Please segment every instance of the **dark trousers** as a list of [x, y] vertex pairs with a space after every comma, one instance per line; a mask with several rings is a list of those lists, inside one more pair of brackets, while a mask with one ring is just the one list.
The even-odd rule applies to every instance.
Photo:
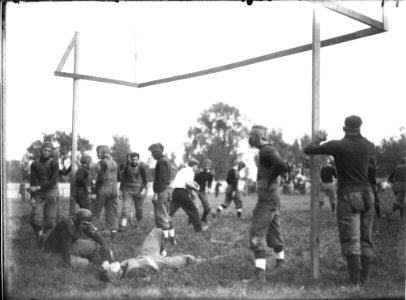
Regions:
[[279, 191], [275, 189], [268, 191], [261, 187], [258, 190], [258, 201], [254, 209], [250, 231], [250, 247], [254, 252], [256, 258], [266, 258], [266, 247], [274, 248], [275, 253], [284, 250], [284, 241], [281, 233], [280, 218], [280, 214], [279, 210], [280, 206]]
[[[170, 209], [169, 214], [172, 218], [179, 208], [182, 208], [188, 216], [193, 225], [196, 232], [202, 231], [202, 227], [198, 211], [195, 205], [190, 197], [188, 190], [180, 188], [174, 188], [172, 195], [172, 200], [170, 205]], [[170, 228], [174, 228], [172, 224], [172, 219], [170, 223]]]
[[77, 187], [76, 192], [76, 199], [75, 199], [80, 208], [84, 208], [90, 210], [91, 210], [91, 201], [89, 193], [86, 188], [81, 187]]

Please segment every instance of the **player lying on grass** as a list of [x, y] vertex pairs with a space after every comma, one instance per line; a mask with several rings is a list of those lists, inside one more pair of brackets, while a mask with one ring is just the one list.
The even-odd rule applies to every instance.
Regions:
[[171, 257], [167, 257], [163, 241], [164, 238], [162, 229], [155, 228], [148, 234], [143, 243], [140, 253], [136, 257], [125, 260], [121, 262], [115, 262], [111, 263], [107, 260], [103, 262], [100, 273], [100, 277], [103, 281], [110, 282], [115, 282], [123, 278], [132, 278], [137, 277], [146, 278], [150, 273], [159, 272], [164, 268], [168, 268], [176, 270], [188, 266], [191, 262], [200, 263], [206, 261], [206, 259], [200, 259], [188, 254], [180, 255]]
[[[80, 209], [71, 217], [67, 217], [59, 221], [46, 240], [44, 246], [45, 251], [61, 255], [64, 262], [67, 267], [79, 268], [88, 266], [90, 260], [94, 259], [99, 252], [102, 260], [113, 260], [113, 253], [109, 248], [106, 241], [92, 224], [92, 213], [86, 209]], [[91, 239], [82, 239], [83, 234]]]

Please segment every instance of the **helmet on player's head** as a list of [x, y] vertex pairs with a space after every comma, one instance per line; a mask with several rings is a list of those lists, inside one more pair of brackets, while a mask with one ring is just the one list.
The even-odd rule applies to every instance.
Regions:
[[92, 218], [93, 216], [91, 211], [87, 209], [81, 208], [74, 214], [73, 220], [76, 225], [78, 225], [82, 222], [90, 223], [92, 220]]
[[255, 147], [261, 146], [259, 145], [261, 144], [260, 141], [263, 140], [267, 140], [268, 138], [268, 131], [267, 127], [260, 125], [254, 125], [251, 130], [250, 132], [249, 139], [248, 143], [249, 141], [250, 146]]
[[243, 161], [239, 161], [241, 162], [238, 162], [238, 168], [241, 169], [242, 169], [246, 166], [244, 162]]
[[93, 161], [92, 160], [91, 156], [84, 154], [80, 159], [80, 163], [83, 164], [89, 164]]

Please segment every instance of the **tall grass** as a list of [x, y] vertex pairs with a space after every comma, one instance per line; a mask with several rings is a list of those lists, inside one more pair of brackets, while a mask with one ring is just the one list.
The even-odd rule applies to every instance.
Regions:
[[[269, 251], [266, 274], [267, 285], [244, 285], [241, 280], [253, 272], [253, 254], [249, 248], [248, 233], [252, 217], [252, 210], [256, 202], [256, 195], [251, 195], [244, 198], [243, 219], [237, 219], [233, 204], [217, 218], [210, 218], [210, 230], [204, 234], [194, 232], [193, 227], [188, 225], [187, 217], [182, 210], [175, 215], [175, 222], [178, 245], [167, 249], [170, 255], [188, 253], [205, 258], [219, 256], [223, 257], [176, 271], [165, 270], [161, 273], [152, 275], [148, 282], [135, 279], [123, 279], [118, 284], [104, 283], [98, 279], [98, 268], [101, 262], [97, 260], [85, 270], [75, 271], [61, 267], [59, 258], [36, 250], [34, 238], [28, 221], [29, 205], [9, 198], [9, 217], [5, 227], [8, 238], [6, 245], [6, 290], [10, 299], [129, 299], [174, 298], [251, 299], [321, 299], [344, 298], [405, 298], [405, 244], [404, 225], [397, 216], [392, 216], [389, 223], [386, 218], [375, 219], [373, 236], [375, 256], [372, 263], [370, 285], [359, 290], [351, 290], [346, 284], [348, 276], [345, 261], [341, 255], [337, 231], [336, 216], [331, 212], [327, 201], [320, 213], [320, 278], [316, 280], [311, 279], [310, 258], [310, 196], [282, 196], [282, 225], [286, 248], [286, 263], [282, 269], [274, 269], [273, 251]], [[130, 228], [111, 243], [116, 259], [120, 260], [136, 256], [143, 240], [150, 230], [155, 227], [152, 206], [148, 197], [144, 207], [145, 211], [144, 218], [138, 228]], [[61, 199], [61, 214], [68, 214], [68, 199]], [[222, 203], [223, 194], [216, 198], [211, 196], [213, 208]], [[102, 232], [105, 228], [103, 215], [97, 225]]]

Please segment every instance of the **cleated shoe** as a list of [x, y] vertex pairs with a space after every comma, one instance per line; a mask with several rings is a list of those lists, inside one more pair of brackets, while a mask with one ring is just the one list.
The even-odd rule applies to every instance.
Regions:
[[284, 267], [285, 264], [283, 263], [285, 262], [284, 259], [276, 259], [276, 263], [275, 267], [276, 269], [280, 269]]
[[42, 236], [38, 236], [36, 244], [37, 249], [42, 250], [44, 246], [45, 239], [44, 235], [40, 235]]
[[255, 270], [253, 275], [251, 278], [245, 279], [242, 280], [244, 284], [264, 284], [268, 281], [266, 281], [265, 270], [259, 268], [255, 268]]

